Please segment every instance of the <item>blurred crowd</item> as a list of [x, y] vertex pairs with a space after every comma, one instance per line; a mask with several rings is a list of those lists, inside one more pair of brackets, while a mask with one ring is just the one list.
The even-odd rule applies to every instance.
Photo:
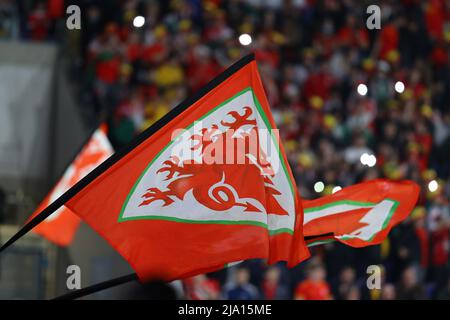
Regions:
[[[173, 0], [167, 1], [123, 0], [78, 0], [82, 10], [82, 30], [71, 38], [77, 55], [73, 62], [78, 81], [81, 104], [109, 123], [111, 140], [117, 148], [126, 144], [136, 135], [245, 54], [254, 51], [266, 92], [302, 196], [308, 199], [331, 193], [336, 188], [383, 176], [392, 180], [411, 179], [419, 183], [422, 191], [418, 205], [407, 221], [393, 229], [389, 237], [382, 245], [361, 249], [354, 249], [335, 243], [310, 248], [314, 257], [290, 271], [282, 264], [267, 267], [262, 260], [247, 261], [236, 267], [186, 280], [184, 284], [187, 297], [194, 299], [226, 298], [233, 299], [409, 299], [450, 298], [449, 256], [450, 204], [450, 83], [449, 60], [450, 32], [450, 0], [418, 0], [374, 1], [381, 7], [381, 30], [366, 29], [366, 7], [373, 3], [357, 0]], [[30, 1], [25, 16], [21, 14], [18, 26], [14, 23], [17, 12], [24, 9], [14, 1], [0, 0], [0, 35], [35, 40], [54, 40], [57, 20], [65, 15], [63, 0]], [[381, 289], [367, 290], [367, 265], [378, 265], [381, 273]], [[240, 34], [250, 34], [252, 41], [248, 46], [239, 42]], [[369, 165], [361, 161], [364, 154], [375, 156], [376, 162]], [[135, 16], [144, 16], [145, 23], [141, 28], [133, 25]], [[318, 193], [313, 186], [320, 180], [327, 186]]]

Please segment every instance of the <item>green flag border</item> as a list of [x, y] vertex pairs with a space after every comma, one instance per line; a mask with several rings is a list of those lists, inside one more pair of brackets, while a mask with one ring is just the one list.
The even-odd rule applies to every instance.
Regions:
[[[314, 236], [310, 239], [309, 238], [308, 246], [313, 246], [327, 243], [337, 241], [344, 243], [349, 240], [358, 239], [365, 242], [370, 243], [379, 233], [386, 229], [393, 216], [400, 204], [400, 201], [390, 198], [385, 198], [378, 202], [365, 202], [349, 200], [341, 200], [327, 203], [323, 205], [304, 209], [304, 214], [308, 214], [314, 212], [327, 208], [337, 206], [343, 204], [353, 205], [363, 207], [372, 208], [378, 204], [382, 201], [386, 200], [392, 202], [393, 204], [388, 214], [382, 224], [382, 228], [371, 236], [368, 240], [364, 240], [360, 238], [351, 236], [345, 236], [337, 237], [333, 234], [327, 235], [328, 239], [320, 239], [324, 237], [324, 235]], [[318, 239], [320, 240], [315, 240], [313, 239]]]

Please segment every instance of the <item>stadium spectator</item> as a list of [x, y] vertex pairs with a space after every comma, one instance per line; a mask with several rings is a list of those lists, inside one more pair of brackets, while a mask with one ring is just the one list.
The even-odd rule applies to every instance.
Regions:
[[239, 267], [236, 271], [234, 277], [234, 281], [226, 286], [223, 294], [226, 299], [231, 300], [247, 300], [258, 299], [259, 295], [258, 289], [256, 287], [249, 283], [250, 275], [249, 271], [245, 268]]
[[50, 23], [50, 19], [45, 2], [38, 1], [35, 5], [33, 10], [29, 13], [28, 18], [28, 28], [30, 35], [30, 39], [37, 41], [41, 41], [45, 39], [49, 36]]
[[414, 224], [414, 228], [415, 234], [419, 242], [420, 250], [419, 273], [420, 271], [419, 278], [422, 280], [424, 280], [426, 273], [426, 271], [429, 265], [429, 233], [426, 227], [426, 220], [425, 222], [426, 214], [426, 210], [422, 206], [418, 206], [411, 214], [411, 218]]
[[280, 267], [274, 266], [267, 269], [265, 273], [264, 278], [262, 285], [262, 298], [266, 300], [282, 300], [290, 298], [289, 292], [287, 287], [281, 283], [280, 277], [281, 275], [279, 268]]
[[307, 266], [306, 275], [306, 279], [299, 283], [295, 290], [295, 299], [300, 300], [328, 300], [332, 299], [332, 296], [329, 284], [326, 281], [326, 272], [324, 267], [320, 263], [316, 262], [312, 262]]
[[[353, 267], [349, 266], [345, 266], [342, 270], [339, 277], [339, 281], [337, 285], [333, 290], [334, 296], [337, 300], [341, 300], [345, 298], [353, 289], [356, 285], [356, 273]], [[354, 295], [357, 292], [353, 292]]]
[[417, 272], [415, 268], [409, 265], [403, 272], [402, 276], [401, 281], [398, 286], [396, 291], [397, 293], [397, 298], [401, 300], [421, 300], [427, 298], [426, 294], [425, 289], [418, 281], [417, 276]]
[[[420, 269], [421, 261], [421, 245], [419, 237], [415, 231], [415, 227], [411, 219], [407, 219], [405, 222], [398, 226], [400, 230], [394, 232], [390, 238], [392, 247], [395, 248], [392, 253], [393, 266], [395, 266], [392, 271], [392, 278], [396, 281], [400, 276], [400, 275], [405, 268], [413, 265], [416, 269]], [[422, 275], [423, 275], [423, 272], [418, 272]]]
[[395, 300], [396, 298], [396, 293], [395, 286], [391, 284], [387, 283], [382, 287], [381, 298], [383, 300]]
[[345, 292], [343, 296], [344, 296], [345, 300], [360, 300], [361, 298], [361, 294], [360, 290], [358, 286], [354, 285], [355, 286], [352, 286]]
[[450, 210], [447, 199], [440, 195], [439, 194], [436, 198], [434, 203], [429, 212], [429, 226], [431, 234], [430, 243], [431, 241], [431, 275], [433, 279], [437, 284], [436, 290], [440, 290], [445, 283], [449, 276], [448, 266], [449, 256], [449, 236], [450, 214]]
[[216, 280], [209, 278], [204, 275], [199, 275], [183, 280], [185, 294], [186, 298], [192, 300], [217, 300], [220, 296], [220, 285]]

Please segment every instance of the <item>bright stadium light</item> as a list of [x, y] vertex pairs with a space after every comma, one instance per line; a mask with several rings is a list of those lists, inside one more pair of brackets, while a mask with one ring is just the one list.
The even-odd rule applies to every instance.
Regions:
[[363, 165], [367, 165], [369, 167], [374, 167], [377, 161], [376, 156], [371, 154], [365, 153], [361, 155], [360, 160], [360, 161]]
[[323, 182], [321, 181], [317, 181], [314, 185], [314, 191], [318, 193], [320, 193], [324, 190], [325, 186]]
[[141, 28], [145, 23], [145, 18], [142, 16], [136, 16], [133, 20], [133, 26], [137, 28]]
[[377, 161], [376, 157], [373, 155], [369, 155], [366, 163], [367, 165], [367, 166], [371, 167], [375, 166], [375, 165]]
[[438, 182], [435, 180], [433, 180], [428, 183], [428, 188], [430, 192], [434, 192], [437, 191], [437, 190], [439, 186], [438, 187]]
[[241, 45], [246, 46], [251, 44], [252, 43], [252, 39], [250, 35], [245, 33], [239, 36], [239, 41]]
[[400, 94], [404, 92], [405, 88], [405, 86], [403, 82], [399, 81], [397, 81], [394, 86], [395, 91]]
[[335, 186], [332, 190], [332, 194], [333, 194], [341, 190], [343, 188], [339, 186]]
[[367, 94], [368, 90], [367, 86], [366, 85], [361, 83], [357, 87], [357, 91], [359, 95], [364, 96]]
[[366, 165], [368, 163], [369, 159], [369, 157], [370, 157], [368, 153], [363, 153], [360, 158], [360, 162], [364, 165]]

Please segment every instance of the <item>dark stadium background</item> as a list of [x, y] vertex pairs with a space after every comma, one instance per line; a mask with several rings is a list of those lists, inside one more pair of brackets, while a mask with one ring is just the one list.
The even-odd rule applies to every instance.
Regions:
[[[400, 0], [396, 1], [322, 0], [174, 0], [162, 1], [128, 0], [88, 1], [38, 0], [0, 0], [0, 236], [5, 240], [24, 222], [61, 174], [89, 133], [102, 120], [109, 125], [109, 138], [118, 149], [231, 64], [249, 52], [255, 53], [266, 92], [302, 196], [311, 200], [335, 189], [378, 177], [415, 180], [421, 187], [420, 200], [410, 218], [394, 229], [382, 245], [357, 250], [334, 243], [312, 248], [313, 257], [290, 271], [282, 264], [267, 268], [263, 261], [249, 261], [224, 271], [171, 284], [178, 296], [193, 299], [245, 298], [286, 299], [305, 297], [344, 299], [450, 299], [449, 261], [450, 195], [450, 83], [449, 60], [450, 30], [450, 0]], [[25, 237], [0, 260], [0, 298], [49, 298], [66, 292], [66, 265], [75, 263], [81, 267], [83, 287], [128, 273], [132, 269], [99, 237], [84, 224], [69, 249], [58, 249], [35, 235]], [[158, 283], [145, 288], [131, 284], [97, 293], [89, 298], [124, 298], [148, 296], [171, 297], [170, 288]], [[81, 30], [67, 30], [65, 7], [70, 4], [80, 5], [82, 15]], [[369, 291], [366, 286], [366, 267], [379, 264], [382, 269], [382, 289]], [[375, 3], [381, 7], [381, 30], [366, 29], [366, 7]], [[375, 154], [377, 163], [363, 165], [359, 157], [364, 153]], [[250, 34], [252, 42], [245, 47], [239, 40], [240, 34]], [[136, 16], [146, 17], [143, 27], [132, 26]], [[325, 189], [318, 194], [314, 187], [321, 180]]]

